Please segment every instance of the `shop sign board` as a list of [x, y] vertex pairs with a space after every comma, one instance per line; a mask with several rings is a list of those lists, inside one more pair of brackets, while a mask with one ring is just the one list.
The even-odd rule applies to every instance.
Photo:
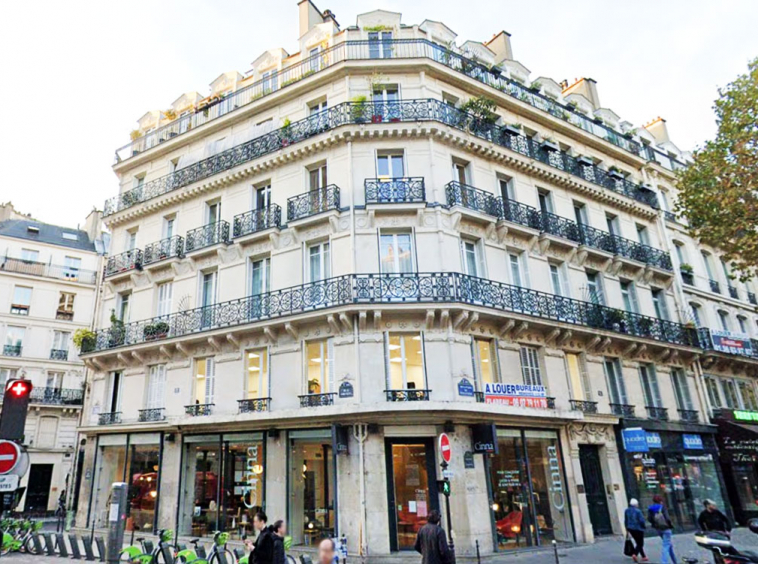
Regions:
[[628, 452], [648, 452], [649, 448], [647, 438], [647, 434], [645, 430], [641, 428], [628, 428], [622, 430], [622, 436], [624, 445], [624, 449]]
[[734, 410], [733, 415], [734, 419], [738, 421], [758, 421], [758, 412], [754, 411], [738, 410]]
[[649, 448], [662, 448], [662, 441], [659, 433], [655, 432], [646, 432], [646, 438], [647, 444]]
[[752, 343], [749, 336], [744, 334], [727, 331], [715, 330], [710, 331], [714, 350], [725, 353], [747, 356], [753, 356]]
[[485, 423], [483, 424], [477, 424], [472, 426], [472, 433], [473, 453], [498, 454], [498, 444], [495, 425], [490, 423]]
[[703, 442], [701, 435], [697, 434], [682, 434], [684, 448], [690, 450], [703, 450], [704, 447]]
[[485, 403], [518, 407], [539, 408], [545, 409], [548, 407], [546, 390], [544, 386], [519, 384], [495, 383], [485, 383], [484, 392]]

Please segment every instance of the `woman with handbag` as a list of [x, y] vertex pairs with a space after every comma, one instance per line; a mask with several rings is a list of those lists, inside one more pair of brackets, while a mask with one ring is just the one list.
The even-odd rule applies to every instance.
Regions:
[[648, 560], [644, 551], [644, 534], [646, 526], [644, 516], [639, 507], [638, 499], [631, 498], [629, 506], [625, 511], [625, 527], [627, 531], [627, 538], [625, 543], [624, 552], [626, 556], [631, 556], [634, 562], [647, 562]]

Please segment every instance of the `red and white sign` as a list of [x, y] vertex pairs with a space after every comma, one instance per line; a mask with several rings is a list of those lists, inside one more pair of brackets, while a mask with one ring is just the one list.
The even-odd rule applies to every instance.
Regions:
[[451, 461], [452, 453], [451, 443], [449, 438], [446, 433], [442, 433], [439, 437], [439, 450], [444, 461], [444, 462], [448, 463]]
[[6, 474], [13, 470], [19, 461], [20, 454], [20, 450], [17, 444], [11, 441], [4, 440], [0, 440], [0, 474]]

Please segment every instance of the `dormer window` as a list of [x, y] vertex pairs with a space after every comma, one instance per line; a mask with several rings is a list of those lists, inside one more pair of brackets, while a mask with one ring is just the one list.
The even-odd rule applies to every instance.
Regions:
[[28, 232], [35, 235], [39, 234], [39, 228], [35, 226], [29, 225], [27, 227], [27, 232]]
[[78, 235], [74, 233], [67, 232], [63, 232], [62, 235], [63, 239], [74, 241], [78, 241]]

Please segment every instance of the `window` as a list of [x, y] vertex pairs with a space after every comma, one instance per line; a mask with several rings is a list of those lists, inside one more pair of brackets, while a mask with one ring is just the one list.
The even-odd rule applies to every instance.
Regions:
[[498, 184], [501, 196], [504, 201], [516, 201], [514, 182], [513, 178], [498, 175]]
[[393, 273], [410, 273], [415, 271], [414, 263], [412, 233], [381, 233], [379, 242], [380, 246], [380, 272], [384, 274]]
[[273, 71], [269, 70], [262, 73], [261, 76], [262, 81], [261, 88], [262, 88], [261, 92], [264, 94], [270, 93], [272, 89], [277, 89], [272, 78]]
[[61, 292], [59, 297], [59, 301], [56, 315], [56, 319], [68, 320], [69, 321], [73, 319], [74, 309], [74, 302], [75, 294], [71, 293]]
[[327, 103], [327, 98], [323, 98], [316, 101], [314, 101], [308, 104], [308, 110], [309, 116], [315, 115], [321, 112], [326, 110], [328, 108]]
[[728, 285], [732, 285], [731, 284], [732, 277], [729, 271], [729, 268], [726, 262], [722, 259], [720, 261], [723, 273], [726, 281]]
[[169, 239], [174, 236], [175, 228], [175, 216], [169, 217], [164, 217], [163, 222], [163, 239]]
[[451, 94], [447, 93], [443, 91], [442, 96], [442, 102], [449, 106], [456, 107], [459, 102], [459, 98]]
[[457, 159], [453, 159], [452, 165], [453, 179], [461, 184], [470, 184], [471, 181], [469, 169], [469, 163]]
[[405, 333], [390, 333], [386, 335], [388, 389], [395, 390], [420, 389], [426, 389], [422, 340], [421, 334]]
[[523, 346], [520, 349], [520, 360], [523, 379], [525, 385], [540, 386], [542, 385], [541, 369], [540, 365], [539, 352], [538, 348]]
[[715, 280], [712, 257], [709, 253], [703, 251], [701, 254], [703, 259], [707, 275], [710, 280]]
[[[372, 102], [380, 107], [375, 107], [373, 111], [375, 115], [382, 115], [387, 112], [390, 114], [385, 117], [390, 118], [394, 116], [397, 109], [392, 103], [399, 101], [399, 88], [397, 84], [386, 84], [384, 85], [375, 85], [372, 92]], [[387, 104], [386, 108], [382, 107]]]
[[319, 46], [314, 48], [310, 49], [309, 54], [310, 66], [310, 70], [315, 72], [315, 71], [319, 70], [321, 64], [321, 60], [318, 56], [320, 50]]
[[68, 351], [69, 345], [70, 333], [62, 331], [54, 331], [53, 336], [52, 349], [58, 351]]
[[128, 323], [129, 319], [129, 314], [131, 293], [124, 293], [118, 294], [117, 303], [116, 318], [124, 323]]
[[308, 394], [319, 394], [330, 393], [334, 391], [333, 343], [333, 339], [324, 339], [326, 340], [310, 341], [306, 342], [305, 346], [306, 366], [306, 381]]
[[606, 223], [608, 230], [608, 232], [614, 235], [619, 235], [619, 228], [618, 217], [614, 215], [610, 214], [606, 214]]
[[621, 280], [620, 283], [622, 299], [625, 310], [632, 313], [638, 313], [639, 310], [634, 283], [630, 281]]
[[245, 377], [246, 399], [260, 399], [269, 397], [269, 372], [268, 353], [267, 349], [246, 350], [245, 357]]
[[586, 271], [587, 281], [587, 287], [588, 301], [596, 304], [603, 305], [605, 304], [604, 294], [602, 284], [602, 276], [600, 273], [591, 271]]
[[21, 254], [21, 260], [25, 262], [39, 262], [39, 251], [31, 249], [22, 249]]
[[48, 448], [55, 448], [57, 440], [58, 421], [58, 417], [45, 415], [39, 417], [38, 423], [37, 438], [35, 446], [39, 449]]
[[137, 245], [137, 230], [126, 231], [125, 238], [126, 236], [125, 245], [125, 251], [129, 251], [135, 249]]
[[61, 390], [63, 383], [63, 378], [64, 374], [61, 372], [48, 372], [46, 378], [46, 388], [54, 390]]
[[649, 364], [644, 364], [639, 366], [639, 371], [646, 407], [663, 407], [656, 374], [653, 365]]
[[260, 295], [270, 291], [270, 258], [264, 258], [250, 261], [250, 295]]
[[742, 402], [743, 409], [754, 411], [758, 411], [758, 402], [753, 384], [747, 381], [739, 380], [738, 382], [738, 386]]
[[570, 297], [569, 286], [567, 276], [566, 268], [565, 264], [549, 264], [552, 291], [556, 295], [566, 297]]
[[327, 279], [331, 277], [330, 262], [330, 246], [329, 241], [308, 246], [308, 273], [310, 282], [316, 282]]
[[571, 395], [572, 398], [586, 401], [593, 401], [592, 390], [589, 380], [589, 377], [584, 367], [583, 358], [578, 353], [565, 353], [565, 363], [572, 394]]
[[221, 202], [214, 202], [212, 203], [206, 203], [206, 224], [214, 224], [218, 223], [221, 219]]
[[538, 192], [538, 201], [540, 210], [544, 213], [553, 213], [553, 208], [552, 195], [548, 190], [539, 189]]
[[13, 368], [8, 368], [0, 367], [0, 385], [4, 388], [6, 383], [10, 380], [15, 379], [17, 374], [17, 369]]
[[202, 273], [201, 282], [201, 300], [199, 305], [202, 307], [213, 306], [216, 302], [217, 288], [217, 271], [212, 271], [207, 273]]
[[369, 56], [371, 59], [384, 58], [390, 58], [392, 55], [392, 41], [393, 35], [391, 31], [383, 31], [379, 32], [368, 32], [369, 50]]
[[654, 309], [656, 317], [662, 320], [668, 320], [669, 318], [668, 310], [665, 292], [663, 289], [657, 288], [651, 288], [651, 291]]
[[266, 184], [253, 187], [253, 203], [252, 208], [256, 210], [263, 210], [269, 207], [271, 203], [271, 184]]
[[146, 409], [160, 409], [165, 407], [166, 368], [165, 364], [149, 366], [146, 395], [144, 404]]
[[478, 242], [463, 239], [461, 242], [462, 264], [463, 264], [464, 273], [470, 276], [480, 277], [484, 277], [484, 271], [481, 254], [481, 248]]
[[690, 303], [691, 311], [695, 325], [698, 327], [702, 327], [701, 309], [699, 305], [695, 303]]
[[726, 331], [730, 331], [730, 325], [729, 316], [728, 312], [722, 310], [718, 310], [717, 312], [722, 330]]
[[610, 398], [610, 403], [614, 404], [623, 405], [627, 405], [627, 395], [620, 362], [618, 359], [606, 359], [604, 362], [604, 367]]
[[586, 205], [582, 203], [574, 202], [574, 214], [576, 222], [580, 225], [588, 225], [589, 223], [588, 221]]
[[721, 387], [726, 406], [731, 409], [740, 409], [740, 403], [736, 385], [734, 381], [730, 379], [721, 379]]
[[739, 325], [740, 332], [744, 334], [748, 334], [747, 323], [747, 319], [743, 316], [739, 315], [741, 316], [737, 316], [737, 320]]
[[215, 362], [213, 358], [209, 357], [210, 358], [196, 359], [195, 364], [195, 379], [194, 404], [204, 404], [206, 405], [214, 403], [215, 383]]
[[718, 384], [715, 378], [710, 376], [706, 375], [704, 379], [708, 396], [710, 403], [713, 408], [717, 408], [722, 407], [722, 403], [719, 390]]
[[78, 240], [78, 235], [74, 233], [68, 232], [63, 232], [62, 234], [62, 238], [67, 240], [71, 240], [75, 241]]
[[16, 356], [20, 355], [25, 333], [24, 327], [8, 326], [6, 333], [6, 354], [9, 352]]
[[121, 372], [117, 371], [109, 374], [105, 411], [107, 412], [114, 413], [120, 412], [121, 406], [121, 393], [123, 378]]
[[482, 339], [478, 338], [473, 340], [474, 371], [478, 390], [482, 390], [485, 383], [493, 383], [498, 382], [496, 360], [496, 346], [494, 342], [488, 339]]
[[66, 256], [64, 259], [64, 277], [68, 279], [78, 280], [79, 276], [79, 272], [81, 268], [81, 259], [77, 257]]
[[21, 286], [15, 286], [14, 291], [13, 300], [11, 306], [11, 314], [28, 316], [31, 303], [32, 289], [33, 288]]
[[647, 227], [643, 225], [639, 224], [635, 224], [637, 235], [638, 242], [642, 244], [649, 246], [649, 236]]
[[394, 178], [401, 178], [405, 176], [404, 167], [404, 155], [402, 151], [394, 152], [379, 153], [377, 156], [377, 177], [382, 180], [386, 180]]
[[676, 368], [671, 370], [671, 377], [678, 410], [693, 410], [693, 405], [687, 377], [683, 369]]
[[680, 265], [687, 264], [686, 254], [684, 246], [681, 242], [674, 241], [674, 246], [678, 261], [679, 261]]
[[308, 169], [309, 185], [309, 191], [317, 190], [327, 186], [327, 164], [322, 164]]
[[512, 285], [525, 288], [529, 286], [528, 281], [527, 272], [525, 266], [525, 254], [508, 253], [508, 259], [511, 281]]
[[167, 316], [171, 313], [172, 301], [173, 285], [171, 281], [157, 285], [157, 301], [156, 316]]

